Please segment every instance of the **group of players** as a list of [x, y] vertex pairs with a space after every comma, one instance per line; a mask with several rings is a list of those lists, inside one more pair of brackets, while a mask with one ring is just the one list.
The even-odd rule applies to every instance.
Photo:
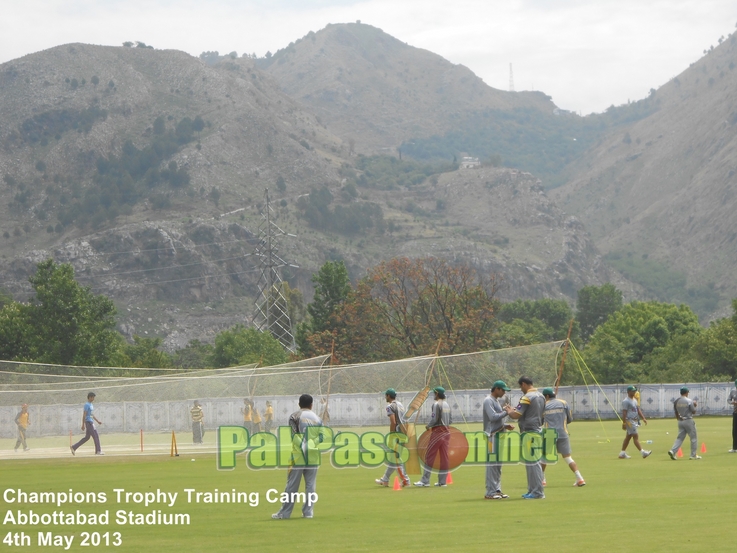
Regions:
[[[572, 457], [568, 428], [573, 419], [568, 403], [558, 398], [551, 387], [538, 392], [530, 378], [523, 376], [517, 381], [523, 394], [516, 407], [499, 402], [510, 389], [504, 381], [498, 379], [492, 386], [490, 395], [484, 400], [482, 408], [483, 429], [489, 439], [489, 452], [495, 453], [497, 434], [515, 429], [507, 420], [517, 421], [520, 432], [541, 432], [544, 426], [557, 431], [556, 448], [576, 477], [574, 486], [582, 488], [586, 483]], [[434, 396], [430, 420], [426, 427], [431, 433], [430, 443], [424, 458], [426, 468], [420, 480], [414, 483], [417, 487], [428, 487], [436, 456], [440, 456], [437, 487], [447, 486], [448, 446], [449, 427], [452, 423], [452, 415], [443, 387], [433, 388]], [[685, 386], [680, 389], [680, 397], [674, 401], [674, 410], [680, 432], [668, 454], [673, 461], [687, 435], [690, 439], [691, 451], [690, 459], [698, 460], [696, 427], [693, 418], [698, 403], [688, 397], [689, 389]], [[639, 406], [637, 387], [628, 385], [627, 396], [622, 403], [622, 427], [626, 433], [619, 459], [629, 459], [626, 449], [631, 441], [644, 459], [653, 453], [641, 447], [638, 432], [639, 423], [647, 424], [647, 420]], [[299, 397], [299, 410], [290, 416], [289, 423], [294, 434], [305, 434], [307, 428], [324, 424], [319, 416], [312, 411], [313, 399], [308, 393]], [[315, 493], [317, 466], [308, 464], [304, 466], [293, 466], [289, 469], [285, 493], [291, 498], [299, 489], [301, 479], [305, 478], [305, 494]], [[95, 454], [103, 455], [94, 423], [103, 424], [93, 415], [95, 394], [91, 391], [83, 408], [81, 428], [87, 435], [70, 448], [73, 455], [80, 446], [92, 438], [95, 444]], [[521, 495], [525, 499], [545, 499], [545, 463], [525, 461], [528, 485], [527, 493]], [[397, 391], [390, 387], [384, 392], [390, 432], [406, 433], [405, 407], [396, 399]], [[486, 470], [486, 488], [485, 499], [496, 500], [509, 498], [501, 489], [502, 464], [488, 462]], [[19, 431], [15, 450], [22, 446], [27, 452], [26, 431], [30, 423], [28, 405], [24, 404], [14, 420]], [[250, 399], [245, 399], [241, 412], [250, 432], [261, 431], [261, 418]], [[388, 466], [383, 476], [375, 481], [382, 486], [388, 486], [392, 473], [397, 470], [402, 486], [410, 486], [410, 480], [402, 463]], [[204, 429], [204, 414], [197, 400], [191, 410], [195, 443], [201, 443]], [[734, 408], [732, 431], [733, 445], [728, 453], [737, 453], [737, 379], [726, 401]], [[295, 503], [285, 502], [272, 519], [289, 519]], [[266, 430], [270, 431], [273, 418], [273, 407], [267, 401], [265, 413]], [[313, 505], [307, 502], [303, 507], [303, 518], [313, 518]], [[305, 440], [301, 445], [305, 458], [311, 454], [309, 443]]]
[[[500, 401], [510, 389], [504, 381], [498, 380], [492, 386], [490, 395], [484, 400], [482, 408], [483, 429], [488, 438], [489, 451], [494, 454], [498, 443], [497, 434], [515, 429], [513, 425], [506, 421], [510, 418], [518, 423], [520, 432], [541, 432], [543, 426], [557, 430], [557, 449], [576, 476], [575, 486], [582, 487], [586, 483], [572, 457], [567, 427], [572, 421], [571, 410], [565, 401], [557, 398], [553, 390], [548, 388], [538, 391], [529, 377], [521, 377], [518, 382], [524, 394], [515, 408]], [[440, 454], [440, 468], [435, 486], [442, 487], [447, 486], [447, 460], [448, 428], [452, 423], [451, 409], [446, 400], [444, 387], [433, 388], [435, 397], [430, 420], [426, 427], [431, 433], [428, 449], [423, 460], [426, 466], [422, 478], [413, 484], [419, 487], [428, 487], [435, 458]], [[545, 497], [544, 490], [546, 483], [544, 475], [545, 466], [542, 462], [526, 463], [528, 490], [522, 497], [526, 499], [540, 499]], [[486, 469], [486, 499], [505, 499], [510, 497], [501, 490], [502, 465], [498, 463], [488, 463]], [[390, 388], [385, 393], [387, 405], [386, 410], [392, 432], [401, 431], [406, 422], [404, 418], [404, 407], [396, 398], [396, 391]], [[404, 465], [387, 466], [385, 474], [375, 482], [382, 486], [388, 486], [391, 475], [396, 468], [399, 474], [402, 487], [410, 484]]]

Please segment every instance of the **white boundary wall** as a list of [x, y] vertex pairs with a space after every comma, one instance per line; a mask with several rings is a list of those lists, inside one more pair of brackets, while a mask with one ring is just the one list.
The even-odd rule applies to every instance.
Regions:
[[[190, 412], [194, 399], [190, 400], [151, 402], [95, 403], [95, 415], [104, 422], [103, 433], [166, 432], [191, 430]], [[597, 419], [597, 414], [603, 419], [616, 419], [615, 410], [621, 414], [621, 402], [626, 396], [626, 385], [605, 385], [600, 388], [580, 386], [559, 388], [558, 397], [568, 402], [572, 409], [574, 419], [583, 420]], [[332, 394], [329, 399], [330, 426], [386, 426], [385, 399], [382, 394]], [[82, 403], [75, 405], [29, 405], [30, 423], [27, 434], [29, 438], [45, 436], [67, 436], [71, 430], [76, 436], [81, 423]], [[641, 407], [647, 418], [673, 418], [673, 401], [680, 396], [681, 384], [645, 384], [639, 386]], [[698, 401], [698, 415], [730, 415], [734, 409], [726, 402], [733, 383], [686, 384], [690, 389], [690, 398]], [[241, 425], [243, 398], [234, 398], [198, 398], [204, 411], [206, 428], [212, 430], [221, 425]], [[446, 390], [447, 400], [451, 407], [454, 423], [480, 422], [482, 402], [490, 390]], [[297, 397], [253, 397], [257, 409], [263, 415], [266, 400], [271, 401], [274, 411], [274, 427], [285, 425], [289, 414], [298, 409]], [[15, 419], [20, 407], [0, 407], [0, 438], [16, 438]], [[432, 402], [430, 398], [422, 407], [418, 422], [428, 421]], [[398, 393], [398, 398], [406, 407], [414, 396], [414, 392]], [[507, 394], [512, 405], [516, 405], [522, 394], [518, 389]], [[317, 397], [313, 409], [319, 413], [323, 412], [320, 401]]]

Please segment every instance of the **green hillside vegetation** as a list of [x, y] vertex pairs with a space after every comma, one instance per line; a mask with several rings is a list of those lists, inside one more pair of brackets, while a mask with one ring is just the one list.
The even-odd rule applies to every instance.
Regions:
[[454, 171], [458, 169], [457, 163], [437, 162], [432, 163], [398, 159], [392, 156], [381, 155], [367, 156], [359, 155], [354, 170], [346, 163], [341, 167], [340, 174], [346, 178], [348, 183], [361, 187], [383, 190], [394, 190], [400, 187], [409, 187], [420, 184], [434, 175]]
[[569, 163], [576, 159], [613, 127], [642, 119], [657, 110], [657, 103], [652, 96], [647, 99], [617, 107], [612, 106], [604, 113], [582, 117], [570, 112], [547, 113], [533, 108], [517, 108], [511, 111], [490, 109], [471, 114], [448, 133], [427, 138], [414, 138], [403, 143], [400, 150], [405, 154], [419, 160], [432, 160], [457, 158], [462, 152], [485, 161], [492, 165], [500, 164], [530, 172], [539, 177], [547, 189], [558, 187], [566, 181], [564, 170]]
[[699, 287], [688, 287], [685, 274], [671, 269], [664, 263], [649, 259], [645, 256], [635, 256], [630, 253], [614, 252], [605, 256], [605, 259], [628, 279], [639, 284], [654, 298], [660, 301], [688, 304], [699, 316], [705, 316], [714, 311], [718, 306], [720, 295], [713, 288], [713, 284]]
[[[187, 145], [206, 125], [200, 116], [194, 118], [185, 117], [167, 130], [163, 116], [153, 121], [151, 142], [140, 150], [129, 140], [125, 142], [120, 155], [80, 160], [81, 167], [88, 167], [92, 172], [92, 186], [84, 188], [79, 177], [54, 175], [50, 183], [44, 187], [43, 182], [49, 178], [50, 168], [41, 160], [35, 164], [40, 176], [26, 182], [11, 175], [4, 175], [5, 184], [16, 191], [10, 206], [19, 209], [28, 209], [44, 194], [44, 199], [34, 210], [38, 220], [47, 221], [55, 212], [58, 225], [49, 224], [48, 232], [62, 232], [65, 227], [73, 224], [81, 228], [89, 226], [95, 229], [123, 214], [130, 214], [133, 205], [147, 198], [158, 211], [170, 206], [169, 190], [187, 188], [190, 183], [190, 175], [185, 167], [180, 167], [172, 160], [162, 170], [161, 165]], [[104, 110], [91, 109], [80, 112], [48, 112], [28, 120], [21, 125], [21, 135], [24, 139], [41, 144], [54, 133], [60, 139], [60, 134], [75, 127], [81, 132], [88, 129], [96, 119], [105, 117]]]

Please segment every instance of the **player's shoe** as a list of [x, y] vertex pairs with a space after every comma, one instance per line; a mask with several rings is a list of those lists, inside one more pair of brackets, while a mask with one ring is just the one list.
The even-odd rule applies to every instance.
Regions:
[[677, 461], [676, 454], [676, 453], [671, 450], [670, 450], [667, 452], [670, 458], [675, 461], [676, 459]]
[[524, 499], [544, 499], [545, 497], [544, 495], [540, 496], [536, 496], [530, 493], [527, 493], [521, 496]]
[[101, 451], [97, 452], [96, 451], [95, 455], [104, 456], [105, 454]]
[[401, 481], [401, 487], [406, 487], [410, 486], [411, 482], [410, 482], [409, 478], [406, 479]]
[[313, 515], [311, 514], [309, 515], [303, 515], [302, 518], [311, 519], [313, 518]]
[[618, 458], [621, 459], [629, 459], [632, 457], [630, 456], [624, 452], [623, 452], [619, 454]]
[[645, 458], [651, 455], [652, 451], [650, 450], [642, 450], [642, 452], [641, 453], [643, 458]]
[[271, 519], [280, 520], [285, 518], [279, 513], [275, 513], [271, 515]]
[[389, 482], [381, 479], [377, 479], [375, 480], [376, 484], [377, 484], [384, 487], [388, 487]]
[[729, 452], [727, 453], [737, 453], [737, 449], [731, 449], [727, 451]]
[[420, 487], [430, 487], [429, 483], [425, 483], [421, 481], [416, 481], [418, 482], [414, 482], [414, 485]]
[[443, 484], [439, 482], [437, 482], [433, 485], [436, 487], [447, 487], [447, 484]]
[[25, 451], [30, 451], [30, 448], [27, 447], [22, 451], [27, 452]]
[[582, 487], [586, 485], [586, 484], [585, 480], [581, 479], [582, 480], [579, 480], [572, 485], [575, 487]]
[[77, 455], [76, 454], [76, 452], [74, 448], [72, 447], [74, 446], [70, 446], [70, 450], [73, 456]]
[[698, 460], [702, 459], [702, 457], [698, 455], [694, 455], [696, 456], [692, 456], [688, 459], [693, 460]]

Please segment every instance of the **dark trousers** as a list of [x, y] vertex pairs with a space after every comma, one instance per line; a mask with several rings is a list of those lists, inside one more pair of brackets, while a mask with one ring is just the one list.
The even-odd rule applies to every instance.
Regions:
[[17, 426], [18, 432], [18, 437], [15, 446], [16, 451], [22, 444], [24, 450], [28, 449], [26, 442], [26, 429], [19, 425]]
[[737, 450], [737, 413], [733, 414], [732, 436], [733, 443], [732, 448], [733, 450]]
[[95, 447], [95, 453], [101, 452], [101, 448], [98, 434], [92, 422], [85, 421], [86, 433], [85, 437], [71, 447], [76, 451], [81, 445], [82, 445], [88, 441], [91, 437], [93, 439]]

